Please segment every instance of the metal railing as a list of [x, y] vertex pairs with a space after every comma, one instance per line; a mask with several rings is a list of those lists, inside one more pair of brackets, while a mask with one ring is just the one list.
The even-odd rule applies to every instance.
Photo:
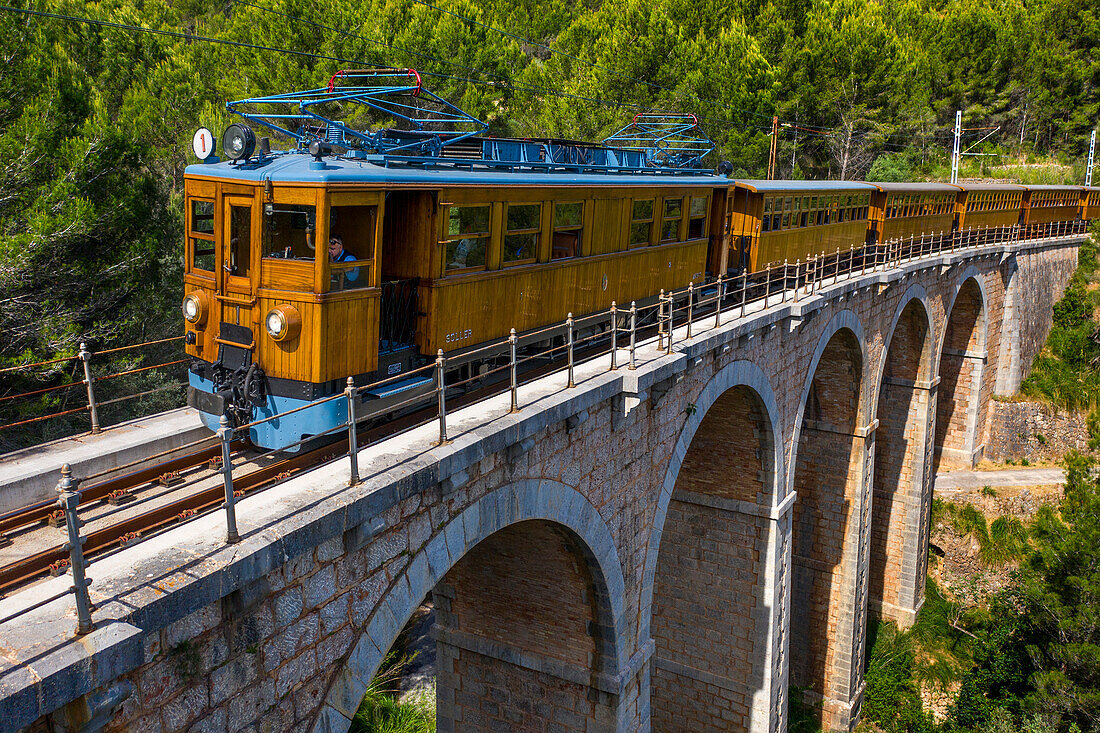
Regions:
[[0, 396], [0, 406], [18, 408], [20, 401], [82, 386], [85, 388], [86, 402], [80, 406], [23, 419], [0, 424], [0, 430], [30, 425], [54, 418], [85, 412], [89, 415], [89, 429], [92, 434], [101, 432], [100, 408], [172, 389], [186, 386], [187, 382], [175, 382], [108, 399], [97, 398], [97, 386], [119, 378], [179, 366], [189, 362], [186, 358], [130, 368], [97, 376], [93, 372], [93, 364], [97, 358], [143, 348], [182, 340], [183, 336], [178, 336], [102, 350], [95, 352], [87, 348], [86, 342], [81, 341], [79, 352], [73, 356], [8, 367], [0, 369], [0, 375], [22, 373], [25, 377], [32, 370], [80, 361], [82, 378], [61, 384]]
[[[367, 445], [360, 442], [359, 422], [423, 403], [435, 403], [438, 423], [436, 446], [448, 443], [448, 390], [454, 391], [506, 371], [512, 413], [524, 409], [519, 398], [521, 366], [565, 355], [565, 364], [534, 375], [534, 379], [566, 371], [566, 389], [576, 388], [575, 367], [610, 354], [610, 371], [620, 369], [620, 343], [626, 343], [626, 369], [635, 369], [644, 328], [655, 332], [652, 338], [658, 353], [671, 354], [678, 329], [687, 341], [698, 328], [716, 328], [745, 317], [751, 308], [762, 310], [807, 298], [827, 287], [865, 274], [883, 271], [926, 258], [1019, 239], [1026, 233], [1015, 226], [929, 234], [810, 257], [806, 260], [770, 264], [761, 271], [717, 278], [670, 291], [662, 290], [653, 302], [640, 306], [633, 301], [627, 310], [613, 302], [608, 310], [576, 318], [570, 313], [563, 322], [521, 334], [512, 329], [509, 336], [450, 358], [440, 349], [434, 361], [410, 372], [358, 387], [350, 377], [344, 391], [276, 415], [233, 428], [223, 416], [218, 436], [222, 449], [219, 467], [225, 497], [221, 505], [201, 514], [224, 508], [227, 544], [240, 541], [235, 503], [245, 493], [234, 488], [234, 437], [251, 428], [326, 403], [344, 400], [347, 418], [321, 435], [347, 433], [347, 450], [333, 457], [349, 459], [349, 486], [361, 481], [357, 454]], [[3, 624], [72, 593], [75, 597], [78, 635], [94, 629], [85, 554], [79, 511], [80, 495], [68, 464], [62, 468], [57, 505], [64, 515], [67, 541], [63, 547], [69, 554], [66, 571], [74, 576], [71, 587], [1, 618]], [[434, 385], [431, 391], [373, 409], [363, 394], [417, 375], [430, 375]], [[1034, 230], [1049, 239], [1085, 233], [1085, 222], [1063, 222]], [[450, 368], [476, 360], [496, 365], [471, 377], [447, 382]], [[96, 558], [110, 557], [132, 542], [169, 530], [171, 525], [138, 537], [123, 537], [120, 546]], [[315, 435], [247, 459], [253, 462], [320, 437]], [[181, 522], [200, 515], [194, 512], [177, 516]], [[162, 492], [136, 501], [150, 502], [168, 492]], [[530, 345], [550, 344], [532, 351]], [[395, 437], [390, 433], [377, 440]]]

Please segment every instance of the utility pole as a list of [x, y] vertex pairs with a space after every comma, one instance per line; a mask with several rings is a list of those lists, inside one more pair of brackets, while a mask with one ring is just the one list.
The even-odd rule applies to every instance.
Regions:
[[1094, 157], [1096, 137], [1096, 130], [1094, 129], [1091, 134], [1090, 146], [1087, 164], [1085, 186], [1092, 186], [1092, 174], [1094, 161]]
[[771, 180], [775, 178], [775, 173], [777, 153], [778, 127], [778, 117], [773, 115], [773, 120], [769, 155], [768, 172], [767, 179]]
[[956, 113], [956, 120], [952, 158], [951, 184], [957, 184], [960, 150], [961, 128], [961, 109]]

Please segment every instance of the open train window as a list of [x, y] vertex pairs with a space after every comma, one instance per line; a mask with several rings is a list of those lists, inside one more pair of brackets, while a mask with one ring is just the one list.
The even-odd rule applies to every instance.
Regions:
[[707, 197], [692, 197], [690, 200], [688, 234], [688, 239], [698, 239], [705, 236], [707, 211]]
[[583, 202], [565, 202], [555, 204], [554, 208], [551, 256], [552, 260], [577, 257], [580, 253], [583, 230]]
[[264, 210], [263, 245], [263, 257], [296, 260], [313, 261], [315, 254], [316, 209], [313, 205], [266, 204]]
[[490, 205], [452, 205], [448, 207], [444, 231], [445, 257], [445, 270], [450, 271], [484, 269], [486, 262], [486, 254], [490, 233]]
[[647, 246], [651, 243], [654, 217], [653, 212], [654, 200], [634, 200], [632, 204], [632, 223], [631, 223], [629, 244], [631, 248], [636, 247]]
[[191, 269], [213, 273], [215, 269], [215, 235], [214, 222], [215, 206], [212, 200], [191, 199], [191, 214], [189, 220], [189, 240], [191, 252]]
[[661, 242], [669, 242], [679, 240], [680, 223], [683, 217], [683, 198], [670, 198], [664, 200], [664, 207], [663, 220], [661, 232]]
[[542, 206], [540, 202], [532, 204], [508, 204], [506, 212], [506, 230], [503, 240], [502, 262], [506, 265], [513, 265], [534, 262], [536, 258], [538, 240], [541, 229], [541, 218]]
[[331, 207], [329, 241], [327, 245], [330, 274], [330, 291], [348, 290], [370, 286], [370, 268], [374, 258], [374, 248], [377, 220], [377, 205], [345, 205]]

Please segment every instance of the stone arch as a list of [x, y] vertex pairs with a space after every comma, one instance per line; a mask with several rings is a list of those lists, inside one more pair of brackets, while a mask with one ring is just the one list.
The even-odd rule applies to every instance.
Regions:
[[983, 410], [983, 380], [987, 359], [988, 299], [983, 277], [973, 265], [962, 272], [945, 311], [945, 323], [937, 348], [937, 373], [938, 380], [935, 436], [934, 443], [934, 469], [944, 462], [950, 465], [973, 467], [980, 459], [984, 449], [978, 442], [979, 417]]
[[923, 600], [928, 534], [924, 531], [931, 505], [932, 476], [930, 471], [932, 420], [934, 415], [935, 391], [933, 352], [934, 331], [925, 291], [918, 285], [912, 285], [903, 297], [897, 308], [885, 342], [876, 387], [876, 420], [878, 424], [874, 439], [874, 465], [869, 568], [868, 606], [882, 617], [893, 620], [903, 627], [912, 624]]
[[[770, 730], [782, 728], [786, 686], [782, 655], [787, 582], [784, 575], [783, 524], [789, 524], [786, 508], [775, 504], [783, 482], [782, 439], [777, 403], [765, 373], [753, 363], [739, 360], [721, 369], [700, 392], [680, 434], [665, 475], [647, 551], [640, 603], [640, 640], [652, 637], [656, 656], [651, 683], [651, 706], [654, 729], [670, 729], [673, 715], [680, 725], [699, 729]], [[717, 619], [694, 619], [691, 597], [713, 596]], [[723, 472], [735, 463], [742, 467], [747, 481], [730, 481]], [[718, 456], [718, 472], [704, 466], [700, 458]], [[748, 442], [733, 444], [732, 432], [753, 436]]]
[[[793, 431], [792, 435], [790, 464], [793, 469], [797, 456], [797, 450], [801, 437], [804, 414], [812, 388], [813, 378], [825, 350], [835, 334], [842, 330], [847, 330], [851, 332], [860, 346], [860, 352], [862, 363], [866, 364], [868, 360], [866, 349], [867, 339], [861, 322], [856, 314], [849, 310], [843, 310], [833, 316], [820, 335], [810, 362], [802, 388], [794, 421], [792, 423]], [[788, 494], [794, 491], [794, 470], [789, 470], [786, 475]], [[866, 405], [861, 401], [858, 407], [861, 416], [866, 414]]]
[[[624, 578], [611, 532], [593, 505], [575, 489], [555, 481], [528, 479], [494, 490], [453, 518], [416, 553], [379, 602], [364, 631], [348, 655], [322, 706], [314, 732], [345, 733], [368, 685], [392, 643], [425, 596], [445, 583], [468, 555], [487, 548], [494, 557], [504, 544], [533, 537], [558, 541], [575, 553], [577, 561], [573, 574], [590, 582], [590, 592], [584, 600], [592, 611], [585, 623], [589, 648], [572, 647], [572, 657], [587, 656], [591, 664], [578, 666], [571, 658], [545, 658], [519, 644], [457, 631], [463, 638], [448, 637], [447, 645], [471, 649], [474, 657], [490, 657], [508, 667], [522, 670], [524, 674], [580, 690], [593, 702], [591, 715], [602, 716], [597, 727], [625, 731], [628, 722], [619, 703], [624, 683], [628, 682], [624, 617]], [[454, 699], [446, 700], [447, 690], [441, 690], [436, 714], [441, 718], [454, 714]], [[573, 710], [573, 715], [583, 718], [586, 713]], [[456, 655], [441, 652], [441, 678], [443, 657]], [[442, 597], [452, 602], [445, 589]]]
[[857, 721], [862, 692], [862, 658], [865, 629], [867, 532], [870, 505], [868, 477], [873, 446], [874, 424], [868, 424], [866, 377], [868, 361], [862, 327], [853, 313], [845, 310], [835, 315], [821, 334], [804, 384], [793, 438], [790, 475], [794, 502], [791, 533], [791, 606], [800, 610], [791, 614], [789, 667], [790, 685], [805, 688], [804, 701], [821, 705], [822, 724], [827, 729], [847, 729]]

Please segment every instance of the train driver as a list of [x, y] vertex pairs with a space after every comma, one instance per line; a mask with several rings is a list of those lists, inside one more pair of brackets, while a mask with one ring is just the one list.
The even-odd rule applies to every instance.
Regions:
[[[344, 249], [341, 236], [333, 235], [329, 241], [329, 251], [331, 261], [337, 263], [351, 262], [356, 261], [356, 257]], [[359, 268], [355, 267], [342, 271], [343, 278], [348, 282], [353, 283], [357, 281], [359, 274]]]

